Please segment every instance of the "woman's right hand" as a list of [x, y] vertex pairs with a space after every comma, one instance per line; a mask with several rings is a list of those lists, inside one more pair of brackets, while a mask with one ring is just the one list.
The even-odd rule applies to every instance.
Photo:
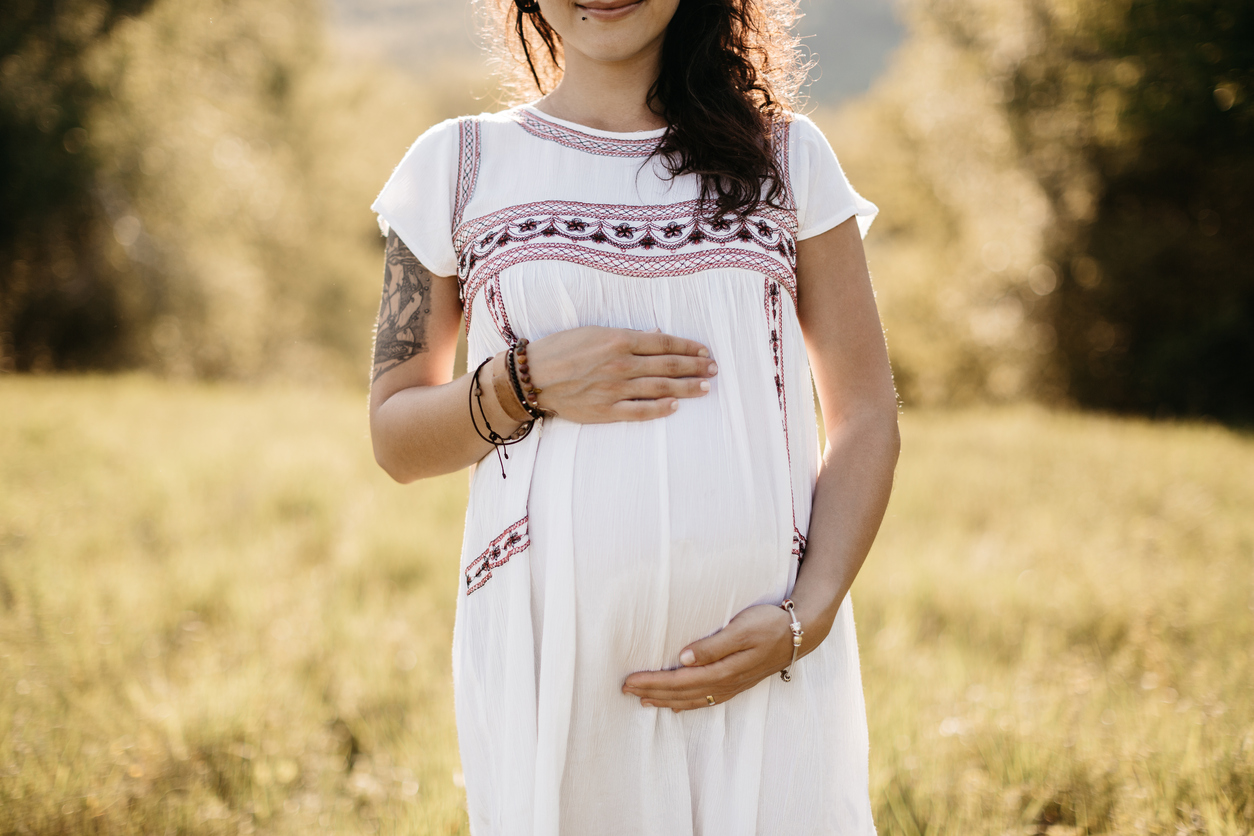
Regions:
[[718, 370], [706, 347], [697, 342], [661, 333], [591, 326], [586, 326], [556, 333], [527, 344], [527, 355], [532, 385], [541, 390], [539, 406], [576, 423], [605, 423], [623, 421], [644, 421], [668, 415], [678, 409], [678, 399], [700, 397], [710, 390], [709, 380]]

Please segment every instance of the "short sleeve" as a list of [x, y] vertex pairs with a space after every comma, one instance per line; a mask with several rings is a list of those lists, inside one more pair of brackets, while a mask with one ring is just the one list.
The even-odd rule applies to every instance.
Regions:
[[797, 209], [799, 231], [797, 237], [801, 240], [821, 234], [856, 216], [860, 232], [864, 237], [879, 209], [855, 191], [849, 182], [830, 144], [820, 129], [807, 117], [796, 113], [791, 124], [789, 167]]
[[457, 274], [457, 260], [452, 238], [456, 181], [458, 176], [459, 130], [458, 120], [449, 120], [431, 127], [414, 142], [395, 169], [370, 208], [377, 213], [382, 232], [394, 231], [426, 269], [436, 276], [452, 276]]

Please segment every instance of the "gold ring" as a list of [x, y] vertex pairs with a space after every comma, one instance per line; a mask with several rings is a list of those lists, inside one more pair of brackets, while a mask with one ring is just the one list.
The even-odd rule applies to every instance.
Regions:
[[714, 696], [707, 695], [706, 698], [707, 704], [710, 706], [714, 706], [716, 703]]

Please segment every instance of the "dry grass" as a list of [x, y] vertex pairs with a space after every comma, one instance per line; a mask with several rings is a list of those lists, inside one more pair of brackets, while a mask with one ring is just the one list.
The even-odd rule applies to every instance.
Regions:
[[[461, 475], [401, 489], [373, 465], [366, 436], [364, 396], [339, 390], [260, 390], [127, 379], [7, 379], [0, 388], [0, 834], [309, 832], [453, 834], [466, 832], [453, 727], [448, 655], [465, 484]], [[1254, 706], [1250, 689], [1254, 632], [1254, 441], [1214, 427], [1157, 425], [1017, 409], [986, 412], [908, 414], [898, 487], [883, 534], [855, 590], [872, 736], [872, 791], [879, 828], [884, 834], [1250, 833], [1254, 826]]]

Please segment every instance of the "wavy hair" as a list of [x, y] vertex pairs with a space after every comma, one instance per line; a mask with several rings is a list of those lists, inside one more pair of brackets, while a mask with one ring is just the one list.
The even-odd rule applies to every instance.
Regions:
[[[654, 154], [663, 158], [671, 177], [692, 173], [700, 177], [702, 209], [714, 215], [748, 215], [764, 202], [776, 205], [783, 194], [786, 172], [781, 171], [770, 142], [773, 123], [799, 107], [800, 89], [810, 65], [801, 58], [799, 39], [791, 30], [798, 16], [797, 0], [682, 0], [665, 34], [658, 77], [649, 92], [649, 103], [668, 125]], [[513, 104], [551, 91], [562, 77], [562, 41], [542, 15], [535, 0], [477, 0], [481, 38]]]

